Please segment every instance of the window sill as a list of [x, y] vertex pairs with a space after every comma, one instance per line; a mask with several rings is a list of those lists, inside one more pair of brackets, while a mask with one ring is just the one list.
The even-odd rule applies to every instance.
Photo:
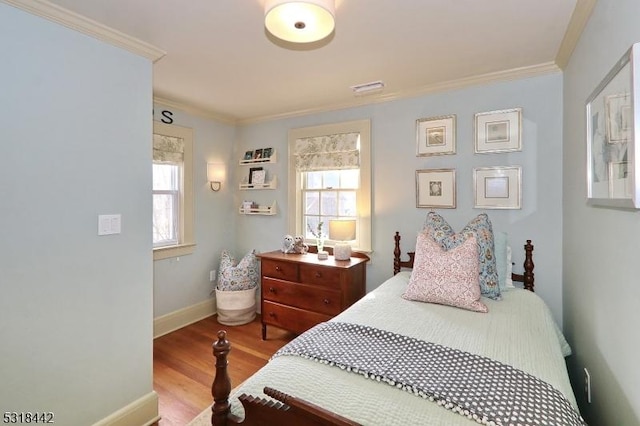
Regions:
[[157, 260], [168, 259], [166, 258], [177, 257], [192, 254], [195, 249], [196, 243], [189, 243], [185, 244], [181, 244], [173, 246], [153, 248], [153, 257], [154, 261]]

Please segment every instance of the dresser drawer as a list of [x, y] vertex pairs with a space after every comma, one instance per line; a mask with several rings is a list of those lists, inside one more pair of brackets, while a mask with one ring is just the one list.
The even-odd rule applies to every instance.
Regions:
[[340, 284], [340, 276], [341, 272], [340, 269], [322, 266], [306, 264], [302, 264], [300, 267], [300, 281], [304, 283], [324, 286], [326, 287], [339, 288]]
[[271, 277], [291, 281], [299, 281], [299, 265], [296, 263], [287, 262], [283, 261], [262, 259], [261, 264], [261, 274], [265, 277]]
[[329, 320], [331, 316], [316, 313], [289, 306], [281, 305], [281, 304], [264, 300], [262, 304], [262, 320], [263, 324], [268, 324], [277, 326], [294, 332], [299, 334], [320, 323]]
[[289, 305], [293, 305], [299, 308], [313, 311], [334, 316], [341, 312], [341, 294], [339, 291], [317, 286], [295, 283], [263, 277], [262, 285], [263, 299]]

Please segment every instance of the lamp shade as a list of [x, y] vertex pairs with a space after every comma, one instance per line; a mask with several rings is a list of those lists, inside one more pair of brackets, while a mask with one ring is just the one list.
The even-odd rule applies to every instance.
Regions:
[[265, 26], [269, 32], [279, 39], [296, 43], [307, 43], [320, 40], [328, 36], [335, 29], [335, 0], [265, 0]]
[[220, 182], [224, 180], [225, 170], [224, 164], [220, 163], [207, 163], [207, 180], [210, 182]]
[[345, 219], [341, 220], [329, 220], [329, 239], [337, 241], [350, 241], [355, 240], [356, 236], [356, 220], [352, 219]]

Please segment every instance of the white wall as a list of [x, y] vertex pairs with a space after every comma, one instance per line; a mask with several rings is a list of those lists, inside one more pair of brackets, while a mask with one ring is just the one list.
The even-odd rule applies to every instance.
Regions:
[[[638, 212], [591, 207], [586, 205], [586, 176], [585, 101], [616, 62], [633, 43], [640, 41], [640, 2], [633, 0], [599, 0], [564, 74], [564, 230], [564, 316], [565, 332], [575, 352], [569, 364], [582, 411], [590, 425], [640, 425], [640, 371], [637, 360], [640, 349], [640, 340], [637, 327], [640, 322], [640, 288], [637, 270], [640, 229], [640, 216]], [[587, 405], [581, 388], [583, 367], [590, 369], [593, 385], [593, 404]]]
[[[557, 74], [460, 90], [385, 103], [251, 125], [239, 129], [239, 142], [235, 153], [238, 158], [247, 150], [271, 146], [278, 151], [278, 163], [266, 167], [279, 178], [279, 187], [274, 191], [245, 191], [237, 193], [236, 206], [247, 197], [266, 205], [276, 198], [280, 213], [276, 216], [240, 216], [237, 220], [238, 251], [243, 252], [253, 248], [263, 251], [279, 249], [283, 234], [287, 234], [287, 131], [292, 128], [369, 118], [372, 126], [373, 184], [373, 248], [372, 261], [368, 268], [367, 287], [371, 291], [393, 273], [393, 236], [396, 229], [402, 233], [405, 251], [414, 248], [416, 233], [421, 227], [428, 210], [415, 208], [415, 170], [426, 168], [457, 168], [457, 208], [439, 210], [456, 229], [460, 229], [473, 217], [483, 211], [473, 208], [472, 168], [482, 166], [521, 165], [523, 169], [523, 210], [488, 211], [495, 230], [509, 232], [518, 266], [524, 261], [523, 245], [526, 239], [532, 239], [535, 245], [536, 291], [548, 302], [558, 322], [562, 317], [561, 249], [562, 217], [561, 155], [562, 119], [562, 75]], [[473, 153], [473, 118], [475, 113], [514, 107], [523, 107], [523, 152], [479, 155]], [[416, 158], [416, 119], [449, 114], [457, 114], [457, 155]], [[236, 184], [248, 172], [248, 168], [236, 166]]]
[[[57, 424], [87, 426], [152, 392], [152, 263], [151, 240], [151, 100], [152, 64], [148, 60], [14, 8], [0, 2], [0, 82], [0, 145], [2, 152], [0, 178], [0, 411], [52, 411]], [[122, 214], [122, 234], [97, 237], [98, 214]]]
[[[209, 271], [218, 269], [220, 254], [223, 249], [235, 249], [234, 229], [237, 213], [233, 207], [233, 197], [238, 188], [231, 183], [231, 175], [237, 163], [233, 150], [236, 133], [235, 126], [221, 123], [170, 107], [154, 105], [154, 118], [159, 121], [163, 119], [162, 111], [171, 111], [174, 125], [191, 128], [194, 132], [194, 189], [195, 215], [194, 235], [196, 246], [192, 254], [175, 258], [154, 261], [154, 317], [160, 317], [209, 299], [215, 284], [209, 281]], [[208, 162], [226, 164], [227, 175], [219, 192], [212, 191], [207, 181], [206, 168]]]

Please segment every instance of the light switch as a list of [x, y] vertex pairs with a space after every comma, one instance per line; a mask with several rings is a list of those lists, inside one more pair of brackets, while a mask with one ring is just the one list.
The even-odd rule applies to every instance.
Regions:
[[98, 215], [98, 235], [104, 235], [121, 234], [121, 214], [114, 214], [112, 215]]

